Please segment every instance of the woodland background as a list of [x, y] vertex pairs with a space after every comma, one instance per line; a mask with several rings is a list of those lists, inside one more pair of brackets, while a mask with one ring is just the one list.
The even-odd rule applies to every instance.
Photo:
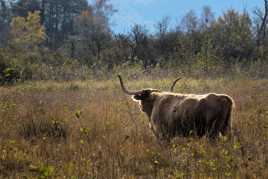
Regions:
[[112, 73], [132, 68], [149, 74], [153, 69], [169, 71], [169, 72], [202, 75], [216, 75], [242, 73], [250, 76], [259, 77], [267, 76], [268, 46], [267, 26], [268, 2], [264, 0], [263, 8], [257, 8], [252, 12], [239, 12], [233, 9], [228, 10], [218, 17], [214, 16], [213, 10], [209, 7], [204, 7], [199, 17], [191, 9], [175, 26], [171, 26], [170, 21], [171, 17], [163, 17], [161, 21], [155, 24], [155, 28], [152, 33], [144, 26], [135, 23], [129, 32], [124, 34], [113, 33], [111, 29], [112, 25], [110, 21], [113, 14], [117, 12], [116, 7], [113, 7], [109, 0], [98, 0], [93, 3], [84, 0], [0, 0], [0, 82], [4, 84], [28, 80], [68, 80], [98, 78], [109, 78]]

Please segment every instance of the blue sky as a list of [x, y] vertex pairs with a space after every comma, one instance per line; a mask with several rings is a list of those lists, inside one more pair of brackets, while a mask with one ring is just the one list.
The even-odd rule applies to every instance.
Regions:
[[250, 13], [257, 7], [263, 7], [263, 0], [110, 0], [110, 1], [118, 11], [112, 18], [111, 25], [112, 23], [112, 28], [115, 33], [125, 33], [129, 32], [131, 27], [134, 24], [138, 24], [145, 25], [149, 31], [153, 31], [156, 23], [160, 21], [163, 17], [168, 16], [171, 18], [171, 23], [174, 24], [178, 23], [183, 16], [190, 10], [194, 10], [198, 16], [202, 10], [203, 6], [210, 6], [216, 17], [222, 14], [227, 9], [232, 8], [242, 12], [245, 8]]

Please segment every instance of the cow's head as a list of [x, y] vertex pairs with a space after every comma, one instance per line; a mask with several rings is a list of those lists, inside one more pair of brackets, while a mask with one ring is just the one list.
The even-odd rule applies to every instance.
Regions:
[[[122, 90], [127, 94], [132, 96], [132, 99], [137, 102], [139, 102], [141, 110], [147, 114], [150, 118], [152, 110], [154, 106], [154, 104], [157, 98], [161, 95], [161, 91], [157, 89], [148, 88], [140, 90], [134, 91], [127, 90], [125, 86], [124, 85], [122, 78], [119, 74], [118, 76], [121, 86]], [[177, 78], [173, 83], [170, 89], [172, 92], [176, 82], [181, 78]]]
[[154, 104], [155, 101], [160, 92], [160, 90], [156, 89], [147, 88], [145, 89], [134, 91], [127, 90], [125, 86], [124, 85], [122, 78], [119, 74], [118, 77], [121, 85], [121, 87], [124, 93], [128, 94], [126, 95], [131, 95], [133, 100], [137, 102], [139, 102], [141, 110], [147, 114], [150, 117]]

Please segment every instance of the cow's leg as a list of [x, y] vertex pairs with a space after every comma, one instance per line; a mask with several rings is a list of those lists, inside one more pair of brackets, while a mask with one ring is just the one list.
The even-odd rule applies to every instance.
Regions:
[[220, 122], [219, 118], [214, 118], [214, 119], [210, 121], [207, 127], [207, 136], [211, 139], [215, 139], [219, 136], [220, 130], [219, 131], [220, 126]]
[[227, 136], [227, 135], [231, 136], [231, 109], [227, 109], [227, 110], [224, 116], [223, 121], [223, 125], [221, 126], [220, 131], [223, 136]]

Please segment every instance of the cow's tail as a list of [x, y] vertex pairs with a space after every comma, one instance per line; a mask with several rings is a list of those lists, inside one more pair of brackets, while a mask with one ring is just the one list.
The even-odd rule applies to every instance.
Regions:
[[220, 131], [224, 136], [227, 135], [231, 134], [232, 122], [231, 115], [232, 117], [232, 110], [235, 106], [234, 100], [229, 96], [227, 95], [221, 95], [220, 98], [221, 102], [222, 114], [222, 125]]

